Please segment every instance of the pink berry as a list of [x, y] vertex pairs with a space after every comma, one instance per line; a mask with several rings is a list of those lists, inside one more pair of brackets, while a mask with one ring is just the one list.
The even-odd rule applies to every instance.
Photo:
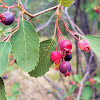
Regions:
[[60, 43], [60, 50], [64, 52], [66, 51], [67, 52], [71, 53], [72, 45], [72, 43], [68, 40], [62, 40]]
[[67, 61], [63, 61], [62, 63], [61, 61], [59, 68], [60, 72], [64, 74], [69, 73], [70, 73], [71, 69], [71, 64]]
[[80, 40], [78, 44], [78, 45], [80, 49], [86, 51], [84, 52], [89, 52], [90, 49], [91, 51], [90, 46], [88, 41], [84, 39], [85, 40]]
[[52, 61], [56, 62], [57, 60], [59, 62], [61, 58], [61, 53], [58, 51], [55, 51], [51, 52], [51, 53], [50, 57]]
[[14, 14], [12, 12], [8, 11], [7, 12], [0, 14], [0, 21], [5, 25], [11, 25], [14, 21]]

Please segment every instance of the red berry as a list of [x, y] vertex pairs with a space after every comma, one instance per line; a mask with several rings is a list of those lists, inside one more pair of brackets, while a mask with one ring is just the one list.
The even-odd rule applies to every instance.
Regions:
[[61, 53], [58, 51], [53, 51], [50, 56], [51, 60], [55, 62], [58, 61], [59, 62], [61, 58]]
[[8, 11], [7, 12], [0, 14], [0, 20], [3, 24], [7, 25], [11, 25], [14, 21], [14, 14], [12, 12]]
[[94, 11], [98, 14], [100, 14], [100, 6], [96, 6], [94, 9]]
[[67, 61], [63, 61], [65, 62], [61, 62], [59, 68], [60, 72], [64, 74], [66, 74], [66, 73], [71, 71], [71, 64]]
[[99, 9], [94, 9], [94, 11], [98, 14], [100, 14], [100, 13]]
[[60, 50], [65, 52], [65, 51], [69, 53], [71, 52], [72, 47], [72, 43], [68, 40], [62, 40], [60, 43]]
[[65, 100], [70, 100], [69, 96], [66, 96]]
[[90, 78], [89, 81], [91, 84], [94, 84], [95, 82], [96, 81], [92, 78]]
[[85, 40], [80, 40], [78, 44], [78, 45], [80, 49], [86, 51], [84, 52], [89, 52], [90, 49], [91, 51], [90, 46], [88, 41], [84, 39]]

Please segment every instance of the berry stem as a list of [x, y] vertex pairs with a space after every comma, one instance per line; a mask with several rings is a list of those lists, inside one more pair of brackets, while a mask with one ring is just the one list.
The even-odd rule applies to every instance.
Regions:
[[21, 1], [22, 0], [19, 0], [19, 1], [21, 5], [23, 10], [24, 10], [24, 7]]
[[79, 41], [79, 40], [73, 33], [73, 31], [71, 31], [68, 29], [64, 20], [61, 16], [59, 16], [63, 22], [66, 30], [76, 39]]
[[4, 6], [6, 6], [1, 0], [0, 1], [3, 5]]
[[62, 37], [63, 40], [64, 38], [60, 30], [58, 25], [57, 26], [57, 30], [58, 32]]
[[17, 5], [13, 5], [15, 6], [9, 6], [9, 9], [17, 7]]
[[[58, 40], [56, 50], [57, 51], [59, 43], [60, 43], [60, 40], [64, 39], [64, 38], [60, 30], [58, 25], [59, 17], [62, 13], [64, 7], [62, 6], [62, 8], [59, 14], [59, 10], [61, 6], [61, 5], [59, 5], [56, 11], [57, 18], [56, 21], [56, 25], [55, 23], [58, 33]], [[62, 38], [60, 36], [61, 34]]]
[[[76, 35], [77, 35], [82, 38], [84, 39], [84, 35], [83, 37], [81, 34], [71, 31], [69, 32], [71, 32]], [[79, 38], [79, 40], [80, 40], [80, 39]]]

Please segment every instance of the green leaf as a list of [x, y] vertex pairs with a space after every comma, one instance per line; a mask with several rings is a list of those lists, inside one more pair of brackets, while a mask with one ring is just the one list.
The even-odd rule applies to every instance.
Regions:
[[74, 79], [77, 83], [81, 82], [81, 77], [79, 75], [75, 74], [74, 75], [73, 77]]
[[96, 82], [100, 83], [100, 77], [95, 77], [93, 78]]
[[8, 95], [7, 100], [16, 100], [16, 97], [14, 96], [9, 96]]
[[100, 37], [95, 36], [91, 35], [87, 35], [86, 34], [85, 39], [89, 41], [90, 47], [95, 54], [100, 57]]
[[85, 86], [90, 85], [90, 82], [88, 81], [87, 80], [84, 84]]
[[12, 94], [13, 94], [18, 91], [19, 87], [20, 87], [19, 83], [15, 83], [12, 87], [11, 90]]
[[13, 71], [14, 69], [14, 67], [12, 66], [8, 66], [7, 69], [7, 71]]
[[96, 84], [94, 84], [95, 89], [96, 88], [100, 88], [100, 83]]
[[53, 0], [48, 0], [49, 2], [53, 2]]
[[10, 43], [8, 42], [1, 42], [0, 45], [0, 76], [5, 72], [8, 62], [8, 58], [10, 51]]
[[84, 87], [82, 93], [82, 97], [86, 100], [90, 100], [90, 99], [92, 96], [92, 89], [88, 86], [86, 87]]
[[13, 95], [17, 95], [16, 96], [21, 94], [19, 93], [21, 92], [17, 91], [13, 93]]
[[6, 95], [4, 84], [3, 80], [0, 76], [0, 100], [7, 100]]
[[72, 85], [72, 86], [69, 90], [68, 92], [69, 96], [70, 96], [72, 92], [74, 92], [77, 87], [76, 85]]
[[29, 71], [30, 76], [37, 77], [44, 75], [47, 71], [49, 71], [50, 66], [53, 64], [53, 63], [50, 58], [50, 56], [51, 52], [55, 50], [56, 48], [56, 42], [55, 44], [54, 40], [50, 39], [45, 41], [44, 41], [40, 43], [40, 55], [38, 64], [35, 69], [36, 70], [34, 70], [30, 72]]
[[100, 29], [100, 22], [98, 22], [97, 25], [98, 29]]
[[12, 35], [11, 39], [10, 43], [11, 41], [12, 49], [14, 54], [15, 60], [16, 58], [17, 63], [22, 70], [28, 72], [32, 71], [33, 69], [34, 71], [35, 65], [36, 67], [38, 60], [39, 62], [39, 38], [32, 24], [27, 21], [23, 20], [20, 22], [19, 30]]
[[64, 5], [62, 6], [67, 7], [71, 6], [72, 2], [73, 4], [73, 0], [58, 0], [59, 4]]
[[94, 84], [95, 89], [96, 88], [100, 88], [100, 83], [98, 84]]

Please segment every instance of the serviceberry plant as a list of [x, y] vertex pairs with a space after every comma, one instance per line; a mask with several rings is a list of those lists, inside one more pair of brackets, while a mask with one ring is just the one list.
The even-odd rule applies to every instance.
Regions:
[[[91, 35], [83, 35], [82, 32], [78, 31], [73, 31], [68, 28], [66, 23], [62, 16], [62, 14], [64, 7], [70, 7], [73, 2], [73, 0], [58, 0], [59, 4], [59, 5], [37, 13], [33, 15], [26, 11], [21, 0], [16, 0], [16, 5], [11, 6], [7, 6], [4, 2], [0, 0], [0, 4], [1, 3], [0, 7], [4, 9], [6, 8], [8, 10], [5, 12], [0, 14], [0, 22], [5, 25], [8, 25], [5, 27], [7, 27], [13, 23], [15, 19], [15, 14], [10, 11], [11, 9], [15, 8], [19, 8], [20, 10], [18, 13], [18, 17], [16, 21], [17, 21], [17, 25], [15, 25], [13, 29], [9, 30], [10, 31], [6, 32], [10, 34], [5, 37], [1, 38], [0, 47], [0, 75], [2, 76], [4, 73], [8, 64], [8, 59], [10, 51], [11, 52], [13, 52], [14, 57], [14, 61], [16, 61], [18, 66], [24, 71], [28, 73], [31, 76], [36, 78], [41, 76], [48, 72], [50, 67], [54, 62], [55, 68], [55, 69], [59, 71], [61, 74], [62, 75], [66, 77], [71, 75], [75, 73], [72, 73], [71, 74], [73, 66], [68, 62], [72, 59], [72, 55], [73, 51], [72, 49], [73, 45], [69, 39], [69, 38], [66, 39], [63, 35], [62, 31], [60, 30], [59, 23], [59, 19], [61, 20], [64, 25], [65, 30], [73, 37], [78, 41], [78, 47], [82, 50], [86, 52], [84, 53], [89, 53], [90, 49], [91, 50], [100, 57], [100, 46], [100, 37], [95, 36]], [[40, 42], [39, 41], [39, 37], [34, 27], [29, 21], [33, 18], [42, 14], [49, 11], [53, 10], [56, 9], [55, 16], [56, 16], [56, 20], [54, 30], [54, 34], [52, 38], [51, 39]], [[1, 86], [0, 91], [2, 91], [4, 92], [0, 94], [5, 94], [2, 96], [2, 100], [6, 100], [6, 98], [4, 88], [4, 83], [2, 79], [4, 77], [0, 78], [0, 83], [2, 87]], [[25, 21], [24, 14], [28, 15], [30, 18], [26, 20]], [[76, 30], [77, 28], [77, 27], [75, 23], [71, 21], [70, 20], [71, 25], [72, 23]], [[88, 82], [93, 83], [94, 83], [94, 81], [92, 79]], [[57, 43], [54, 42], [56, 36], [57, 38]], [[96, 13], [99, 14], [99, 10], [98, 12], [96, 8]], [[72, 82], [73, 86], [74, 85], [77, 83]], [[80, 80], [76, 81], [79, 82], [80, 82]], [[1, 96], [0, 98], [1, 100]]]

